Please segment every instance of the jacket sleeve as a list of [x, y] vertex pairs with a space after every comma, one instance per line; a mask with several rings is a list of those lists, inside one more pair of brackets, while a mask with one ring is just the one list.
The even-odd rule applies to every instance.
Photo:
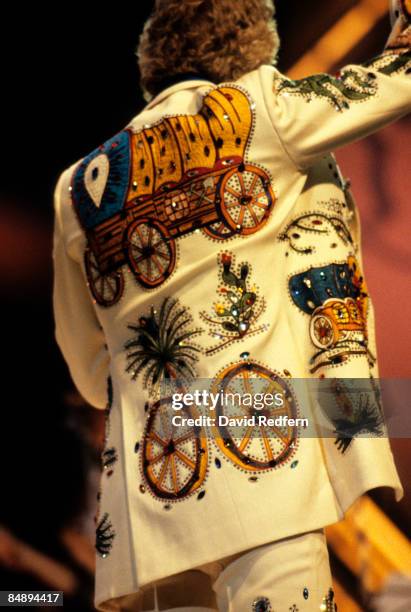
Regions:
[[53, 269], [54, 273], [53, 284], [53, 305], [55, 325], [55, 338], [69, 369], [73, 382], [86, 401], [96, 408], [105, 409], [107, 402], [107, 379], [109, 375], [109, 354], [106, 347], [104, 334], [97, 317], [87, 285], [84, 270], [82, 252], [84, 254], [85, 238], [72, 208], [69, 187], [73, 167], [62, 173], [55, 188], [54, 197]]
[[271, 83], [266, 85], [265, 97], [271, 96], [271, 101], [268, 105], [274, 127], [288, 155], [299, 168], [303, 169], [313, 164], [317, 159], [346, 144], [366, 136], [408, 113], [411, 109], [411, 75], [410, 26], [404, 22], [401, 32], [394, 35], [390, 36], [386, 50], [379, 56], [361, 65], [346, 65], [337, 76], [318, 74], [299, 80], [291, 80], [286, 78], [277, 71], [272, 69]]

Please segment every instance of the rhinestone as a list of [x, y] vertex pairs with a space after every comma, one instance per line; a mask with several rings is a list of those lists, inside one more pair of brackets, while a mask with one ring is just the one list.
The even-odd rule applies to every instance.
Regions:
[[303, 590], [303, 595], [304, 599], [306, 599], [307, 600], [309, 596], [309, 591], [307, 587], [306, 586]]
[[253, 601], [252, 608], [252, 612], [273, 612], [273, 610], [269, 599], [265, 597], [259, 597]]
[[290, 467], [293, 469], [296, 468], [299, 462], [300, 461], [296, 460], [292, 462]]
[[258, 481], [258, 477], [256, 476], [252, 476], [247, 479], [251, 482], [256, 482]]
[[243, 359], [248, 359], [250, 357], [250, 353], [246, 351], [240, 354], [240, 358]]
[[68, 187], [69, 192], [72, 192], [73, 189], [71, 185]]
[[241, 230], [242, 228], [243, 227], [239, 224], [237, 224], [236, 227], [237, 230]]
[[167, 511], [171, 510], [172, 507], [171, 504], [167, 504], [164, 506], [164, 510], [168, 510]]
[[221, 467], [221, 462], [219, 458], [215, 458], [215, 464], [218, 469], [222, 468]]
[[239, 326], [239, 329], [242, 331], [246, 331], [248, 327], [247, 323], [241, 322]]
[[223, 116], [224, 120], [228, 121], [229, 120], [229, 116], [228, 114], [224, 114]]
[[139, 449], [140, 444], [138, 443], [140, 442], [136, 442], [134, 449], [134, 452], [137, 453]]
[[133, 185], [133, 190], [137, 190], [138, 186], [138, 185], [137, 181], [133, 181], [132, 187]]
[[250, 106], [253, 111], [256, 107], [256, 105], [253, 101]]
[[145, 493], [146, 490], [144, 485], [141, 484], [139, 487], [139, 489], [141, 493]]
[[177, 203], [173, 201], [171, 205], [173, 209], [174, 208], [177, 206]]
[[197, 500], [199, 500], [203, 499], [206, 493], [206, 491], [204, 490], [200, 492], [197, 497]]
[[235, 316], [239, 315], [238, 314], [238, 310], [237, 309], [233, 309], [232, 311], [232, 315]]
[[287, 377], [291, 377], [291, 373], [286, 369], [283, 370], [285, 376]]

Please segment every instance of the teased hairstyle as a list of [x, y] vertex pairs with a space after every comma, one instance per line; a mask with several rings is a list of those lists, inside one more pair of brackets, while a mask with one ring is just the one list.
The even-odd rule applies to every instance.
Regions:
[[279, 42], [274, 14], [273, 0], [156, 0], [153, 12], [145, 25], [137, 50], [141, 79], [141, 84], [146, 101], [163, 89], [163, 81], [168, 77], [186, 73], [197, 73], [216, 83], [236, 80], [246, 73], [264, 64], [274, 64], [278, 50]]

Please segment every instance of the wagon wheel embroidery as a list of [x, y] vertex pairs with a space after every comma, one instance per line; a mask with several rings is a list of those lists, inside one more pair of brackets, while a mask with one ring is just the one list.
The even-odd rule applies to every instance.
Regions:
[[212, 238], [218, 240], [225, 240], [230, 238], [236, 235], [236, 232], [228, 227], [225, 222], [221, 220], [211, 224], [208, 226], [202, 229], [203, 233]]
[[234, 168], [222, 176], [219, 188], [219, 197], [218, 202], [223, 219], [229, 229], [242, 235], [251, 235], [263, 226], [268, 219], [275, 200], [275, 196], [266, 173], [261, 169], [255, 166], [247, 164], [241, 164], [238, 168]]
[[[218, 447], [235, 466], [248, 472], [260, 472], [278, 467], [290, 459], [295, 452], [298, 432], [297, 427], [286, 424], [279, 426], [269, 426], [259, 425], [257, 419], [255, 425], [233, 426], [218, 425], [213, 427], [214, 439]], [[298, 413], [296, 401], [288, 385], [275, 372], [256, 362], [249, 361], [230, 365], [213, 381], [212, 392], [217, 393], [253, 394], [257, 392], [267, 394], [281, 393], [285, 403], [281, 407], [269, 406], [259, 411], [249, 406], [231, 404], [223, 407], [220, 402], [216, 408], [216, 424], [221, 414], [233, 418], [239, 418], [263, 415], [269, 418], [283, 417], [296, 418]]]
[[[208, 461], [208, 452], [206, 439], [202, 428], [186, 426], [173, 427], [171, 418], [174, 412], [169, 398], [159, 400], [151, 409], [147, 421], [143, 443], [143, 449], [141, 457], [141, 469], [143, 477], [148, 485], [151, 492], [157, 498], [177, 501], [189, 496], [198, 490], [203, 484], [206, 477]], [[184, 416], [194, 418], [198, 416], [191, 406], [190, 411], [183, 409]]]
[[310, 322], [310, 336], [313, 343], [316, 347], [321, 348], [327, 348], [333, 345], [335, 336], [334, 330], [330, 319], [322, 314], [318, 314], [313, 316]]
[[135, 274], [138, 281], [147, 288], [153, 288], [163, 283], [169, 276], [175, 267], [176, 253], [175, 241], [171, 240], [167, 229], [160, 223], [156, 221], [148, 219], [137, 219], [128, 227], [126, 240], [128, 260], [131, 268]]
[[105, 307], [109, 307], [115, 304], [121, 297], [124, 291], [124, 277], [123, 272], [119, 270], [105, 274], [100, 271], [97, 262], [95, 255], [88, 247], [85, 252], [85, 266], [89, 288], [94, 298], [98, 304]]
[[214, 304], [215, 314], [210, 315], [205, 311], [200, 312], [200, 316], [209, 326], [211, 335], [219, 339], [219, 343], [206, 350], [206, 355], [211, 355], [235, 341], [241, 340], [247, 335], [252, 335], [267, 330], [270, 325], [266, 324], [257, 327], [256, 323], [265, 309], [265, 299], [259, 295], [255, 286], [249, 286], [248, 278], [250, 274], [250, 265], [244, 261], [238, 266], [238, 270], [235, 270], [233, 254], [225, 252], [219, 255], [219, 262], [222, 266], [221, 280], [223, 285], [218, 288], [222, 301]]

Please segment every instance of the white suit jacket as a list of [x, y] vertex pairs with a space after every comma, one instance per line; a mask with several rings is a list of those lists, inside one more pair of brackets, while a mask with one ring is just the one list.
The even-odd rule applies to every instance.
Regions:
[[[376, 130], [407, 113], [411, 107], [410, 52], [402, 50], [365, 63], [345, 67], [337, 77], [319, 75], [297, 81], [288, 80], [272, 66], [264, 65], [233, 83], [215, 84], [200, 80], [185, 80], [160, 92], [123, 130], [62, 173], [55, 190], [54, 301], [57, 340], [78, 390], [91, 405], [106, 410], [107, 423], [96, 537], [97, 561], [96, 604], [133, 592], [151, 581], [277, 539], [323, 527], [340, 519], [357, 497], [375, 486], [390, 486], [400, 498], [402, 491], [384, 428], [375, 382], [378, 376], [372, 302], [363, 279], [358, 214], [348, 188], [330, 151]], [[260, 390], [285, 392], [285, 404], [267, 409], [269, 415], [290, 417], [307, 416], [318, 435], [305, 436], [303, 429], [292, 425], [233, 429], [228, 426], [170, 426], [170, 400], [159, 396], [159, 381], [176, 379], [184, 391], [196, 379], [207, 380], [215, 390], [239, 388], [246, 391], [257, 382]], [[325, 407], [304, 384], [329, 378], [331, 399]], [[372, 393], [354, 397], [350, 390], [349, 378], [368, 380]], [[249, 415], [245, 407], [218, 405], [215, 415]], [[190, 418], [201, 416], [202, 407], [190, 406], [178, 414]], [[299, 397], [293, 384], [303, 380]]]

